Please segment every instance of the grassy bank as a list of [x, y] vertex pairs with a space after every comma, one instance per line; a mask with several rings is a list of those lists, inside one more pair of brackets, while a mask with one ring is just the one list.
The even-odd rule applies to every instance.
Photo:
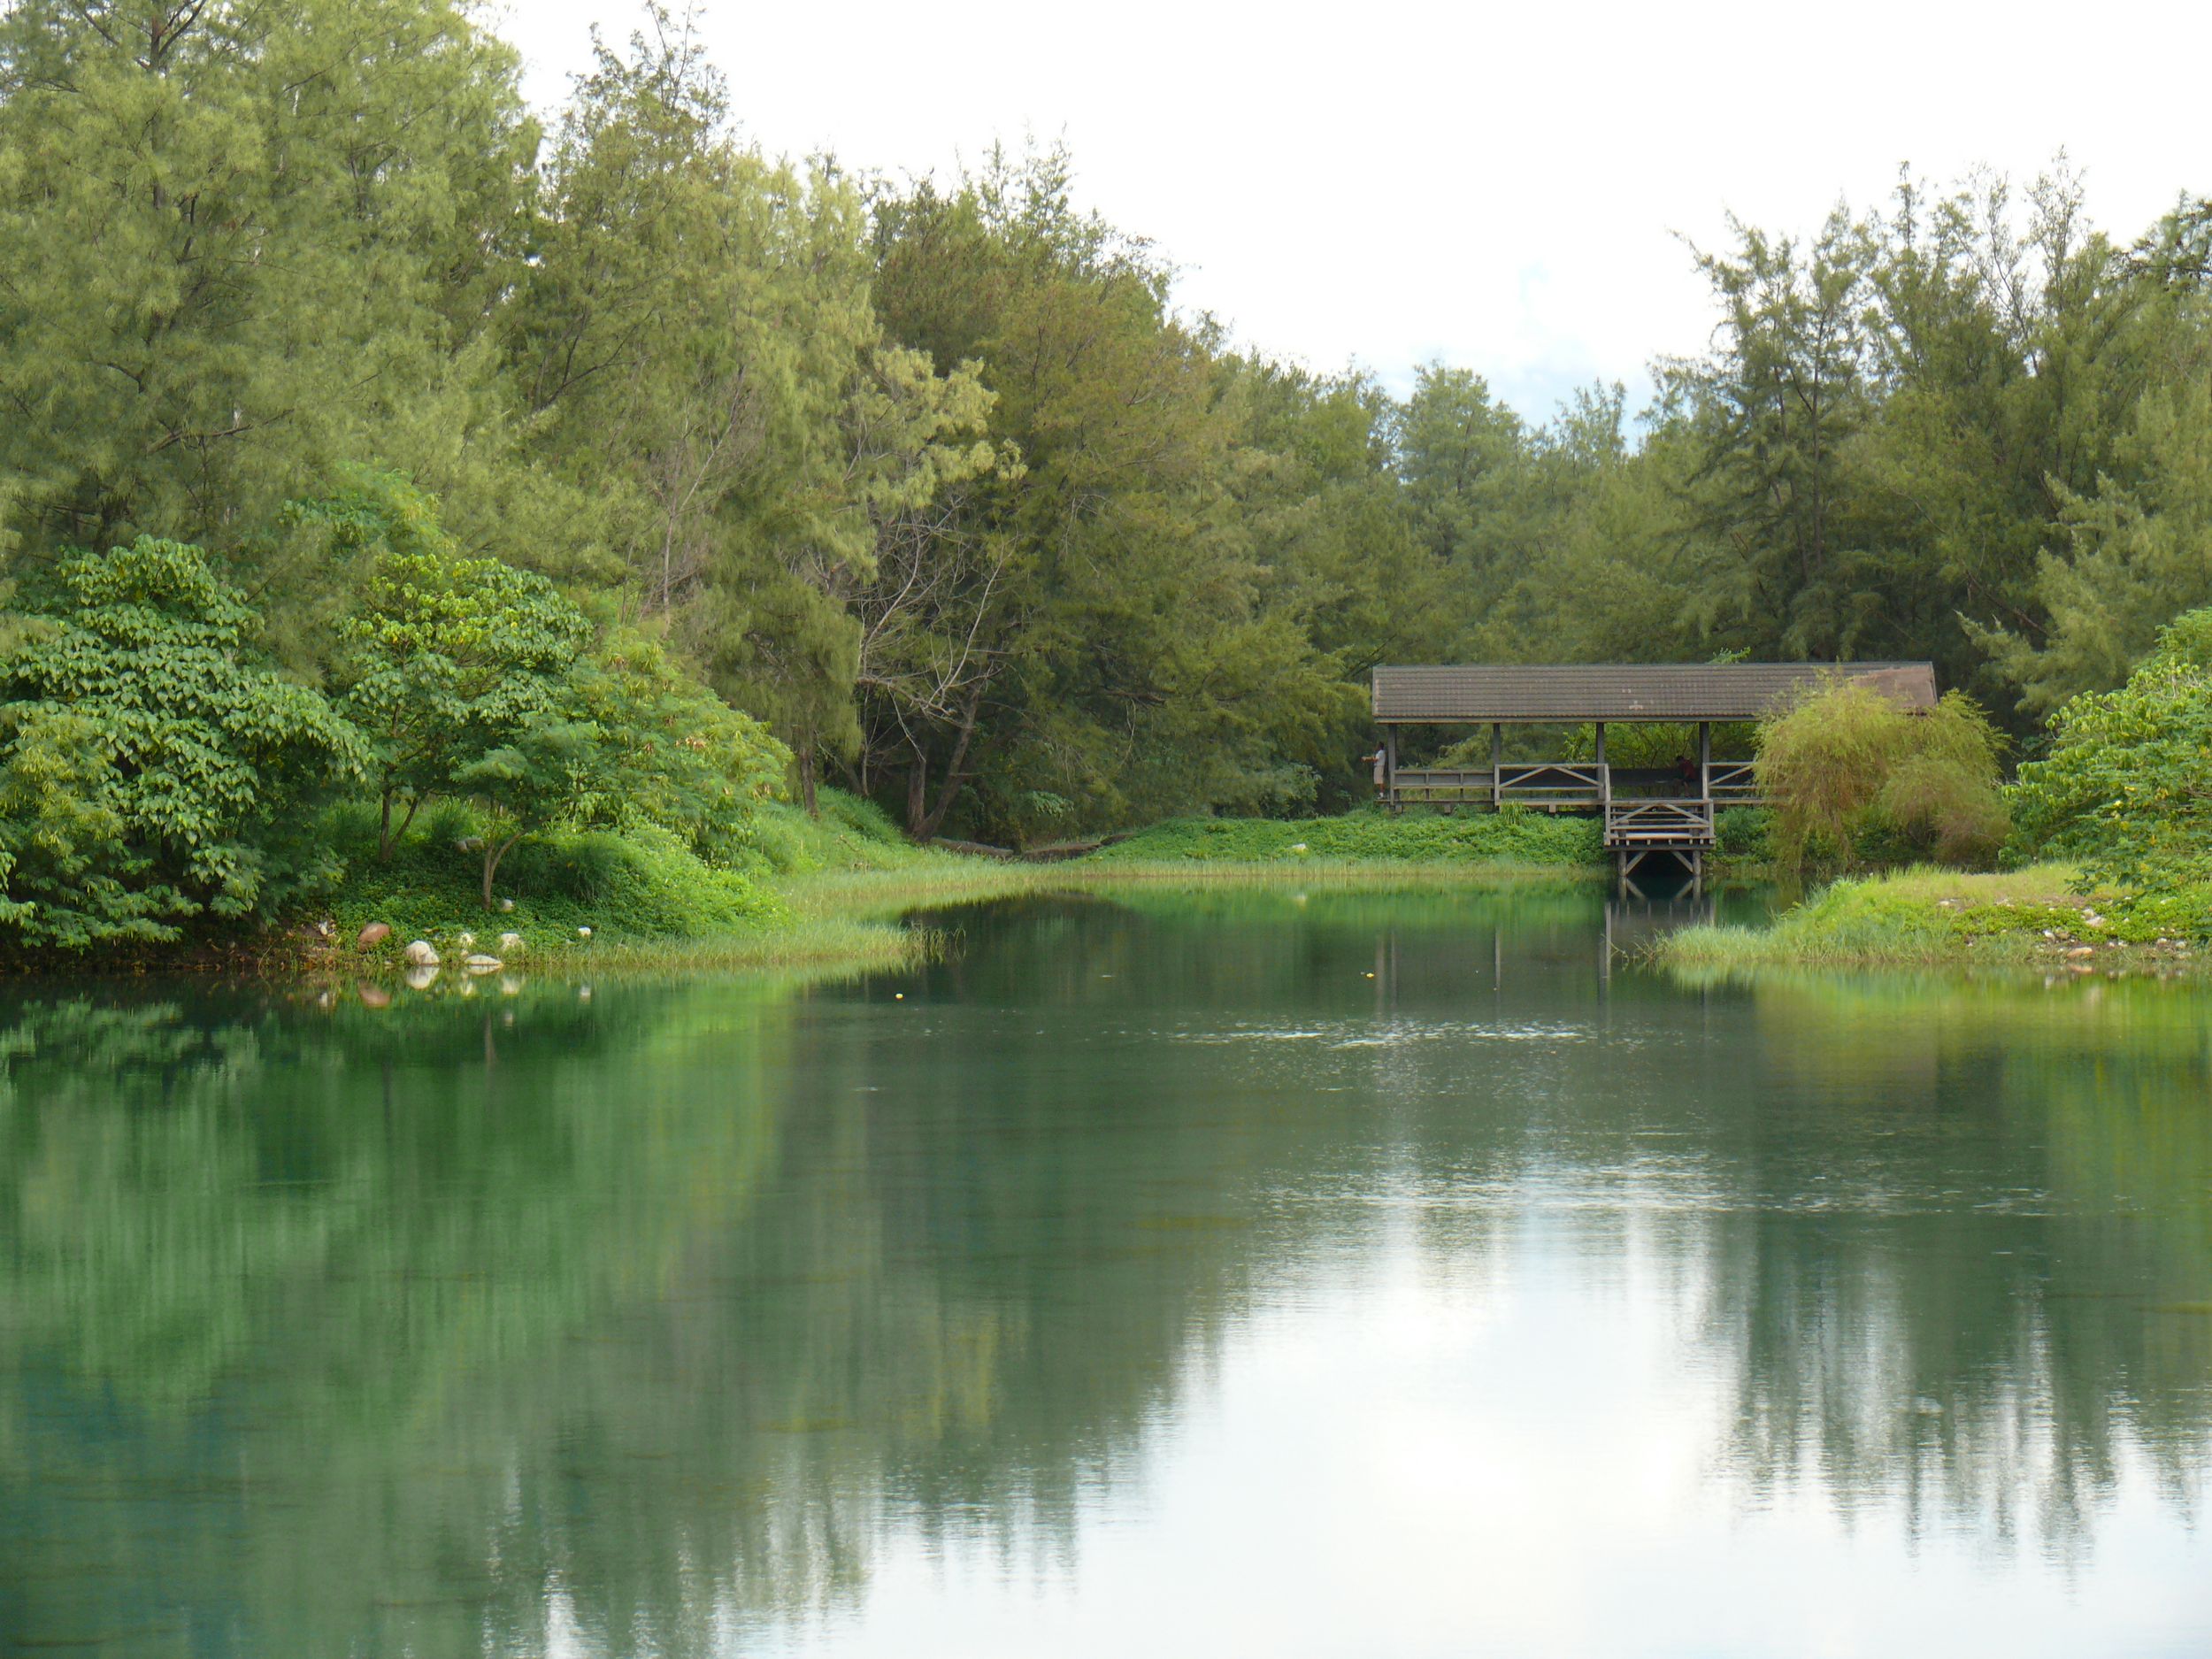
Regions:
[[[1372, 887], [1547, 879], [1578, 882], [1603, 871], [1595, 822], [1517, 811], [1463, 817], [1365, 810], [1339, 818], [1288, 821], [1188, 819], [1156, 826], [1084, 856], [1047, 863], [995, 858], [911, 846], [875, 808], [828, 790], [818, 818], [779, 803], [758, 812], [749, 842], [712, 864], [658, 833], [557, 833], [518, 845], [500, 867], [501, 909], [484, 911], [468, 847], [480, 828], [462, 812], [434, 816], [388, 858], [377, 857], [373, 826], [364, 818], [332, 826], [349, 874], [312, 925], [287, 930], [277, 959], [299, 969], [397, 968], [411, 941], [426, 941], [449, 967], [473, 952], [497, 955], [511, 966], [558, 972], [634, 972], [841, 968], [860, 972], [909, 964], [938, 947], [930, 933], [902, 924], [915, 912], [1026, 893], [1108, 890], [1117, 887], [1296, 883]], [[366, 949], [355, 941], [374, 922], [392, 932]]]
[[1603, 854], [1601, 829], [1594, 817], [1555, 817], [1516, 808], [1451, 816], [1417, 810], [1397, 815], [1367, 807], [1339, 817], [1301, 819], [1189, 818], [1165, 821], [1108, 845], [1077, 863], [1091, 870], [1111, 871], [1144, 867], [1187, 870], [1191, 865], [1240, 865], [1258, 869], [1414, 864], [1557, 873], [1601, 868]]
[[1658, 961], [1686, 972], [1726, 973], [1788, 966], [2036, 967], [2075, 972], [2169, 972], [2192, 963], [2212, 926], [2203, 895], [2130, 895], [2077, 892], [2077, 872], [2069, 865], [2047, 864], [2002, 873], [1972, 873], [1924, 867], [1831, 883], [1764, 926], [1697, 926], [1670, 933], [1655, 947]]
[[[933, 948], [927, 934], [886, 924], [909, 910], [1015, 887], [1031, 869], [911, 847], [872, 806], [829, 791], [819, 818], [777, 803], [755, 813], [748, 840], [710, 860], [660, 831], [554, 832], [518, 843], [499, 865], [496, 909], [484, 910], [472, 848], [483, 830], [465, 811], [438, 812], [387, 856], [379, 856], [371, 823], [340, 819], [329, 827], [347, 877], [309, 923], [287, 929], [273, 955], [281, 964], [312, 970], [338, 966], [397, 968], [410, 942], [426, 941], [449, 967], [473, 954], [495, 955], [511, 966], [566, 972], [875, 969], [912, 961]], [[362, 931], [379, 923], [391, 931], [379, 943], [359, 946]]]

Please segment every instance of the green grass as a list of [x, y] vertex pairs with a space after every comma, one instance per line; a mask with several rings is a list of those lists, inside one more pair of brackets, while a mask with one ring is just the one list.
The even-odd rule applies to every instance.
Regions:
[[1168, 819], [1076, 861], [1082, 866], [1187, 866], [1195, 864], [1231, 864], [1260, 866], [1396, 864], [1596, 869], [1602, 857], [1602, 832], [1594, 817], [1554, 817], [1516, 808], [1451, 816], [1421, 810], [1394, 815], [1378, 808], [1366, 808], [1339, 817], [1283, 821], [1249, 818]]
[[2201, 902], [2177, 909], [2170, 902], [2108, 893], [2083, 895], [2072, 866], [2047, 864], [2001, 873], [1970, 873], [1923, 865], [1862, 879], [1838, 879], [1811, 895], [1765, 927], [1698, 926], [1670, 933], [1655, 948], [1659, 961], [1679, 970], [1725, 973], [1786, 966], [1974, 965], [2063, 967], [2078, 972], [2168, 968], [2193, 956], [2193, 943], [2206, 937]]

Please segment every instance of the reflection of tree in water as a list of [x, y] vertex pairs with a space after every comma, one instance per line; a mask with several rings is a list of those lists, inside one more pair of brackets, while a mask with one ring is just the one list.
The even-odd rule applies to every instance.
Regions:
[[1901, 1500], [1915, 1532], [1961, 1519], [2074, 1555], [2086, 1550], [2095, 1514], [2114, 1494], [2124, 1446], [2147, 1459], [2170, 1495], [2190, 1502], [2212, 1426], [2212, 1243], [2205, 1194], [2212, 1192], [2212, 1011], [2200, 993], [2150, 984], [2055, 987], [1878, 981], [1770, 986], [1758, 995], [1764, 1107], [1740, 1128], [1758, 1154], [1744, 1171], [1752, 1197], [1717, 1227], [1705, 1282], [1709, 1337], [1732, 1356], [1739, 1391], [1732, 1454], [1759, 1489], [1815, 1482], [1849, 1502]]
[[[1241, 1217], [1164, 1232], [1115, 1207], [1125, 1188], [1085, 1185], [1082, 1153], [1049, 1130], [1050, 1101], [1018, 1099], [968, 1147], [942, 1121], [967, 1113], [971, 1072], [950, 1050], [830, 1042], [726, 987], [389, 1010], [257, 1008], [220, 1021], [197, 1002], [81, 1002], [12, 1010], [0, 1116], [0, 1269], [15, 1373], [0, 1402], [0, 1472], [27, 1500], [0, 1524], [0, 1632], [22, 1640], [199, 1638], [258, 1651], [480, 1650], [488, 1630], [520, 1652], [541, 1644], [549, 1586], [611, 1645], [695, 1648], [709, 1624], [793, 1613], [850, 1594], [887, 1525], [996, 1530], [1004, 1542], [1063, 1537], [1079, 1484], [1133, 1447], [1220, 1308], [1250, 1242]], [[1176, 1164], [1176, 1126], [1159, 1122], [1146, 1153]]]
[[827, 994], [832, 1008], [723, 984], [321, 1011], [273, 998], [87, 999], [0, 1012], [0, 1484], [28, 1499], [0, 1507], [0, 1636], [207, 1651], [536, 1651], [554, 1605], [600, 1647], [680, 1652], [856, 1595], [887, 1536], [960, 1537], [1026, 1569], [1070, 1547], [1082, 1495], [1124, 1471], [1256, 1294], [1375, 1248], [1379, 1187], [1410, 1194], [1424, 1255], [1459, 1273], [1494, 1255], [1532, 1184], [1581, 1184], [1594, 1268], [1619, 1256], [1619, 1213], [1679, 1188], [1642, 1235], [1735, 1387], [1724, 1478], [1756, 1495], [1792, 1485], [1940, 1516], [2005, 1514], [2024, 1539], [2078, 1540], [2129, 1443], [2185, 1492], [2206, 1429], [2212, 1318], [2158, 1309], [2207, 1301], [2205, 1017], [2185, 997], [1810, 991], [1680, 996], [1645, 976], [1597, 972], [1594, 895], [1335, 895], [1283, 926], [1286, 894], [978, 916], [969, 952], [906, 988]]

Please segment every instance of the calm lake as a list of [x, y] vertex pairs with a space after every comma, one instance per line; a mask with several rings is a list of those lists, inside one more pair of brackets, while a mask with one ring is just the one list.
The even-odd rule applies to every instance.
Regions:
[[963, 949], [941, 967], [848, 985], [454, 983], [392, 1002], [207, 987], [0, 989], [0, 1650], [161, 1655], [2204, 1655], [2212, 1635], [2212, 990], [2156, 982], [1820, 980], [1696, 989], [1608, 956], [1665, 919], [1589, 894], [1241, 892], [1035, 901], [962, 913]]

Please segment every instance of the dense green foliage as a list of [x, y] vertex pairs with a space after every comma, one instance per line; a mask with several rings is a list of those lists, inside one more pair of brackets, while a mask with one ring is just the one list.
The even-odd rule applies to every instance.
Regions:
[[[1647, 409], [1617, 386], [1589, 388], [1540, 426], [1502, 405], [1471, 369], [1432, 364], [1404, 390], [1269, 362], [1172, 303], [1171, 265], [1144, 240], [1077, 209], [1064, 153], [994, 154], [959, 177], [893, 184], [749, 148], [687, 19], [655, 5], [542, 128], [520, 96], [517, 56], [464, 0], [300, 0], [124, 9], [24, 0], [0, 24], [0, 641], [12, 652], [76, 562], [150, 537], [202, 549], [288, 696], [326, 695], [359, 735], [380, 860], [397, 858], [430, 802], [473, 802], [480, 903], [494, 902], [506, 850], [533, 834], [666, 830], [710, 866], [741, 870], [767, 795], [818, 804], [826, 778], [892, 812], [906, 834], [1034, 845], [1173, 817], [1331, 812], [1364, 799], [1365, 672], [1380, 661], [1930, 657], [2016, 737], [2070, 696], [2116, 687], [2173, 615], [2212, 599], [2212, 207], [2186, 204], [2128, 246], [2092, 230], [2070, 177], [1939, 195], [1908, 175], [1880, 212], [1837, 215], [1809, 242], [1745, 227], [1699, 258], [1720, 320], [1708, 355], [1663, 364]], [[173, 872], [101, 815], [97, 761], [67, 727], [9, 714], [11, 894], [91, 917], [90, 882], [153, 895], [134, 937], [267, 909], [325, 857], [260, 844], [313, 815], [250, 810], [205, 832], [235, 868]], [[1929, 761], [1887, 808], [1896, 854], [1978, 846], [1990, 823]], [[47, 943], [97, 942], [58, 919]]]
[[1999, 772], [2002, 738], [1981, 710], [1961, 692], [1946, 693], [1932, 710], [1911, 713], [1865, 687], [1841, 681], [1816, 689], [1759, 726], [1757, 768], [1762, 790], [1772, 805], [1772, 852], [1791, 869], [1901, 862], [1918, 857], [1960, 864], [1985, 861], [2003, 843], [2008, 826]]
[[2027, 853], [2051, 852], [2078, 860], [2093, 875], [2146, 887], [2212, 881], [2212, 609], [2199, 609], [2178, 618], [2161, 636], [2158, 649], [2116, 691], [2079, 695], [2057, 711], [2049, 757], [2024, 765], [2013, 797], [2019, 845]]

